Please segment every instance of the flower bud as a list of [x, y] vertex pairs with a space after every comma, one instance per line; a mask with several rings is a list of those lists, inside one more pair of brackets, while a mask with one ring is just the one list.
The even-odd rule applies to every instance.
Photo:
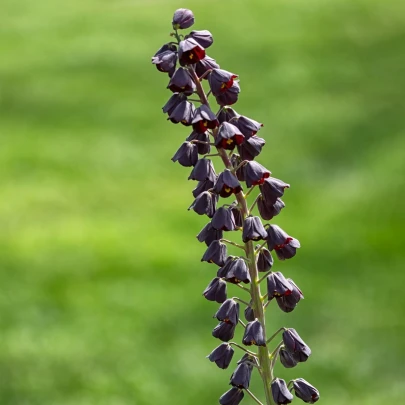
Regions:
[[214, 167], [211, 160], [210, 159], [202, 158], [197, 161], [193, 169], [188, 178], [190, 180], [195, 180], [200, 181], [209, 180], [213, 182], [215, 182], [217, 177], [215, 171]]
[[312, 404], [318, 401], [320, 396], [318, 390], [313, 386], [305, 380], [301, 378], [300, 378], [293, 380], [293, 385], [296, 396], [304, 401], [304, 402]]
[[206, 288], [203, 293], [203, 295], [207, 300], [211, 301], [215, 301], [219, 303], [220, 303], [224, 302], [227, 298], [227, 285], [225, 281], [217, 277], [215, 277]]
[[228, 208], [220, 207], [215, 213], [213, 217], [211, 222], [213, 227], [216, 229], [226, 231], [233, 231], [235, 228], [235, 223], [232, 211]]
[[216, 205], [217, 201], [215, 194], [210, 192], [211, 191], [207, 191], [202, 193], [196, 198], [192, 204], [187, 210], [193, 209], [197, 214], [202, 215], [206, 215], [210, 218], [212, 218], [215, 212]]
[[197, 236], [197, 239], [201, 242], [205, 242], [207, 246], [209, 246], [213, 240], [218, 240], [222, 239], [224, 233], [220, 230], [215, 230], [217, 229], [213, 228], [211, 222], [209, 222], [200, 232]]
[[266, 178], [270, 177], [271, 172], [265, 168], [260, 164], [254, 161], [249, 161], [243, 167], [245, 180], [248, 188], [252, 187], [254, 185], [258, 185], [263, 184]]
[[255, 136], [254, 136], [244, 140], [246, 141], [237, 147], [237, 148], [242, 160], [252, 160], [260, 154], [262, 149], [265, 144], [265, 140], [259, 137]]
[[[208, 71], [214, 69], [219, 69], [220, 67], [218, 63], [212, 58], [207, 55], [206, 55], [204, 59], [200, 60], [195, 66], [195, 70], [198, 77], [200, 78]], [[203, 79], [208, 79], [206, 75]]]
[[178, 55], [179, 61], [182, 66], [186, 65], [195, 64], [201, 60], [205, 58], [206, 54], [205, 53], [205, 49], [196, 41], [192, 38], [187, 38], [180, 42], [178, 50]]
[[163, 113], [166, 113], [170, 115], [175, 109], [182, 101], [186, 100], [186, 95], [183, 93], [174, 93], [167, 102], [162, 108]]
[[234, 83], [234, 79], [238, 77], [236, 74], [220, 69], [213, 69], [211, 73], [209, 74], [208, 79], [209, 85], [212, 92], [214, 96], [218, 96], [222, 93], [231, 88]]
[[174, 162], [178, 161], [181, 165], [185, 167], [189, 167], [193, 166], [197, 163], [198, 157], [198, 153], [196, 145], [189, 142], [184, 142], [172, 158], [171, 160]]
[[238, 119], [235, 125], [237, 126], [245, 137], [247, 139], [249, 139], [257, 133], [263, 126], [263, 124], [242, 115]]
[[297, 362], [305, 362], [311, 354], [311, 350], [305, 343], [298, 334], [295, 329], [289, 328], [283, 332], [283, 341], [286, 349], [292, 356]]
[[242, 236], [243, 242], [246, 243], [249, 241], [266, 240], [267, 236], [267, 233], [261, 222], [260, 218], [256, 216], [249, 216], [245, 218]]
[[277, 225], [271, 225], [268, 230], [267, 244], [270, 251], [275, 250], [278, 258], [281, 260], [288, 259], [294, 257], [296, 253], [296, 249], [300, 247], [300, 244], [298, 240], [290, 236]]
[[240, 388], [248, 389], [251, 377], [252, 367], [248, 363], [244, 362], [241, 362], [237, 367], [233, 373], [230, 380], [230, 384], [235, 387]]
[[220, 405], [237, 405], [241, 402], [244, 397], [244, 393], [242, 389], [240, 389], [233, 387], [221, 396], [219, 400]]
[[[190, 126], [192, 122], [192, 119], [194, 115], [195, 109], [194, 105], [190, 102], [188, 101], [181, 101], [176, 107], [169, 116], [168, 120], [169, 119], [172, 122], [176, 124], [181, 122], [184, 126]], [[198, 150], [198, 145], [197, 147], [197, 152]]]
[[240, 145], [243, 141], [245, 137], [241, 133], [237, 127], [227, 122], [223, 122], [219, 127], [217, 135], [215, 139], [215, 146], [228, 150], [233, 150], [236, 145]]
[[163, 52], [156, 55], [156, 56], [152, 57], [152, 63], [155, 64], [157, 69], [162, 72], [168, 73], [170, 77], [174, 74], [176, 68], [177, 58], [177, 52], [175, 52], [171, 50], [167, 50]]
[[[263, 247], [259, 251], [257, 259], [257, 268], [259, 272], [265, 272], [269, 271], [272, 267], [274, 261], [270, 251]], [[255, 247], [257, 248], [256, 249], [260, 246], [259, 245]]]
[[196, 198], [203, 192], [212, 189], [212, 188], [214, 184], [211, 180], [205, 180], [203, 181], [199, 181], [196, 188], [192, 191], [193, 196]]
[[247, 323], [242, 342], [243, 344], [248, 346], [253, 345], [262, 346], [266, 346], [266, 342], [264, 338], [264, 335], [263, 328], [259, 320], [254, 320], [254, 321]]
[[244, 311], [244, 314], [246, 321], [251, 322], [255, 320], [256, 318], [254, 312], [254, 311], [251, 306], [247, 306]]
[[202, 257], [201, 261], [205, 261], [209, 263], [214, 263], [219, 266], [223, 266], [227, 257], [227, 246], [223, 243], [217, 240], [213, 240]]
[[224, 265], [218, 271], [217, 276], [223, 278], [227, 281], [234, 284], [238, 284], [242, 282], [246, 284], [251, 282], [249, 271], [245, 261], [241, 258], [236, 258], [233, 256], [229, 256], [226, 261]]
[[267, 283], [268, 299], [269, 301], [276, 297], [287, 296], [291, 294], [293, 290], [293, 286], [287, 281], [281, 272], [272, 272], [267, 278]]
[[198, 150], [198, 154], [203, 155], [210, 153], [211, 147], [209, 143], [210, 141], [209, 135], [207, 132], [201, 133], [194, 131], [185, 139], [188, 141], [198, 140], [199, 141], [205, 142], [206, 143], [196, 142]]
[[177, 30], [178, 29], [185, 29], [191, 27], [194, 23], [194, 16], [192, 11], [188, 9], [181, 8], [176, 10], [173, 16], [172, 25], [173, 25], [173, 29]]
[[270, 202], [269, 204], [264, 198], [261, 194], [257, 202], [259, 212], [261, 216], [264, 220], [270, 220], [275, 216], [279, 214], [280, 212], [285, 206], [284, 202], [280, 199], [278, 197], [276, 201], [274, 204]]
[[204, 48], [206, 49], [207, 48], [213, 44], [213, 38], [211, 33], [207, 30], [203, 30], [197, 31], [198, 30], [193, 30], [184, 38], [192, 38], [200, 45]]
[[225, 107], [221, 109], [219, 114], [218, 117], [219, 122], [221, 123], [225, 121], [230, 122], [237, 122], [236, 118], [237, 119], [240, 116], [235, 110], [230, 107]]
[[174, 92], [185, 93], [187, 96], [193, 93], [196, 87], [190, 75], [186, 69], [180, 66], [174, 73], [169, 82], [167, 88]]
[[286, 350], [282, 348], [279, 353], [280, 361], [285, 368], [291, 368], [295, 367], [298, 363]]
[[280, 405], [287, 404], [291, 403], [293, 396], [288, 390], [286, 382], [282, 379], [277, 378], [272, 381], [271, 386], [272, 393], [273, 399], [276, 405]]
[[276, 297], [277, 302], [280, 309], [287, 313], [291, 312], [296, 306], [300, 300], [304, 298], [304, 297], [301, 291], [295, 283], [291, 279], [287, 279], [287, 280], [291, 285], [293, 288], [293, 290], [291, 294], [282, 296], [280, 297]]
[[226, 301], [222, 303], [222, 304], [214, 316], [215, 317], [220, 321], [221, 321], [233, 324], [233, 325], [237, 325], [239, 318], [239, 304], [233, 299], [227, 299]]
[[193, 129], [197, 132], [204, 133], [209, 129], [213, 129], [217, 127], [219, 123], [215, 114], [205, 105], [202, 105], [195, 110], [194, 117], [192, 121]]
[[291, 186], [281, 180], [271, 177], [265, 180], [260, 186], [260, 190], [265, 201], [270, 204], [274, 204], [278, 198], [283, 197], [285, 189]]
[[234, 174], [229, 170], [225, 168], [224, 172], [220, 173], [214, 186], [214, 191], [222, 197], [224, 198], [228, 197], [232, 194], [236, 194], [240, 192], [242, 188], [238, 180]]
[[238, 96], [240, 92], [240, 87], [238, 83], [237, 82], [233, 82], [232, 86], [230, 88], [226, 88], [223, 92], [216, 96], [215, 96], [217, 103], [221, 106], [227, 106], [235, 104], [238, 100]]
[[233, 338], [236, 325], [234, 325], [230, 323], [224, 322], [220, 322], [214, 329], [212, 332], [212, 336], [221, 340], [222, 341], [227, 342]]
[[207, 358], [212, 362], [215, 362], [218, 367], [222, 369], [227, 369], [231, 361], [234, 354], [234, 349], [227, 343], [222, 343], [222, 344], [213, 350]]

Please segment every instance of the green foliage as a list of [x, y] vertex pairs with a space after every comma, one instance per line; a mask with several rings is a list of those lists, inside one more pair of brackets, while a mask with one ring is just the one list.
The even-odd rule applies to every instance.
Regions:
[[[284, 379], [303, 377], [321, 390], [321, 400], [327, 405], [401, 403], [404, 393], [404, 248], [404, 124], [405, 6], [396, 0], [320, 0], [202, 1], [2, 0], [0, 4], [0, 175], [1, 189], [0, 212], [0, 327], [0, 403], [10, 405], [85, 405], [214, 404], [226, 389], [232, 370], [220, 371], [204, 358], [219, 342], [210, 337], [216, 305], [203, 300], [201, 293], [217, 269], [199, 261], [205, 249], [194, 237], [207, 221], [186, 209], [192, 200], [188, 171], [169, 160], [189, 130], [168, 123], [159, 109], [169, 97], [167, 77], [150, 64], [150, 58], [170, 32], [172, 12], [179, 7], [190, 7], [196, 15], [196, 29], [210, 29], [216, 41], [208, 53], [226, 69], [240, 74], [242, 92], [236, 110], [266, 124], [260, 134], [268, 141], [259, 161], [292, 186], [284, 198], [287, 206], [275, 222], [302, 242], [296, 258], [275, 267], [297, 282], [306, 297], [292, 314], [284, 314], [273, 305], [268, 315], [268, 325], [295, 327], [314, 352], [305, 367], [289, 370], [277, 368]], [[261, 397], [259, 378], [251, 389]]]

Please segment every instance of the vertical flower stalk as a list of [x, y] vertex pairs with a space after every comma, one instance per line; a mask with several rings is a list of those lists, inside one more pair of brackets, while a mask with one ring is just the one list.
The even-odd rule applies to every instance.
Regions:
[[[191, 27], [195, 21], [192, 10], [178, 8], [173, 15], [171, 36], [173, 40], [163, 45], [151, 59], [160, 72], [168, 73], [169, 79], [168, 88], [173, 94], [163, 107], [163, 111], [172, 123], [190, 127], [191, 132], [174, 155], [172, 160], [192, 169], [188, 179], [199, 182], [193, 191], [194, 200], [188, 208], [198, 214], [208, 216], [209, 221], [197, 236], [198, 241], [206, 243], [207, 248], [201, 260], [218, 267], [215, 276], [203, 292], [205, 299], [221, 304], [214, 316], [219, 322], [212, 332], [212, 336], [222, 341], [207, 357], [221, 369], [228, 369], [236, 348], [244, 353], [230, 379], [231, 388], [219, 398], [220, 405], [238, 405], [247, 393], [255, 403], [262, 404], [261, 400], [249, 390], [252, 373], [256, 369], [263, 382], [265, 405], [289, 404], [293, 398], [292, 392], [305, 403], [315, 403], [319, 398], [318, 390], [302, 378], [291, 379], [288, 383], [276, 376], [275, 369], [277, 359], [284, 368], [293, 368], [300, 362], [306, 362], [312, 351], [293, 328], [282, 327], [272, 333], [267, 332], [265, 314], [272, 300], [276, 301], [280, 310], [287, 313], [293, 311], [303, 296], [298, 286], [280, 272], [273, 272], [273, 252], [279, 260], [292, 259], [301, 243], [278, 226], [272, 223], [264, 224], [255, 211], [266, 221], [272, 220], [286, 206], [281, 199], [289, 184], [273, 177], [271, 172], [255, 160], [265, 145], [265, 140], [256, 135], [264, 125], [236, 112], [232, 107], [238, 100], [240, 88], [237, 74], [222, 69], [217, 62], [206, 54], [206, 49], [213, 45], [213, 37], [208, 30], [194, 30], [185, 35], [179, 31]], [[232, 285], [236, 285], [247, 298], [229, 297], [228, 288]], [[232, 341], [237, 326], [244, 328], [242, 344]], [[223, 234], [241, 231], [242, 242], [234, 242]], [[211, 157], [219, 157], [224, 167], [217, 175]], [[246, 324], [240, 318], [240, 305], [244, 306]], [[253, 190], [259, 190], [257, 197], [248, 202]], [[226, 203], [219, 207], [219, 199], [229, 199]], [[237, 255], [228, 255], [228, 249], [234, 249]], [[218, 112], [214, 112], [211, 105], [218, 104]], [[267, 290], [265, 294], [260, 290], [263, 285]]]

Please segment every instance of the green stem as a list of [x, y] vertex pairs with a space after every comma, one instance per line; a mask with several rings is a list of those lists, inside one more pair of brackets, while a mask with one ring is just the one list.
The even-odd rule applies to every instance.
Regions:
[[282, 327], [276, 331], [266, 342], [266, 344], [270, 343], [277, 335], [279, 333], [283, 330], [287, 330], [286, 329], [285, 327]]
[[267, 272], [264, 276], [263, 276], [259, 279], [258, 283], [262, 283], [261, 282], [268, 277], [268, 275], [272, 273], [272, 271]]
[[237, 347], [250, 355], [256, 358], [257, 357], [259, 356], [255, 353], [246, 349], [240, 345], [235, 342], [230, 342], [229, 345], [235, 345], [233, 346]]
[[220, 239], [220, 242], [223, 242], [237, 247], [243, 250], [245, 250], [245, 248], [243, 246], [236, 243], [228, 240], [226, 239]]
[[251, 396], [254, 401], [260, 405], [263, 405], [258, 398], [254, 396], [254, 395], [249, 389], [245, 389], [247, 393]]
[[232, 299], [240, 302], [241, 303], [245, 304], [245, 305], [249, 306], [251, 305], [247, 302], [237, 297], [233, 297]]

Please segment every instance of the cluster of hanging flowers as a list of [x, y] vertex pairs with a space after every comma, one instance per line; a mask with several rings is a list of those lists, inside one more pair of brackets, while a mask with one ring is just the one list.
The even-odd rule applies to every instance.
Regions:
[[[262, 402], [248, 389], [253, 369], [257, 369], [263, 381], [266, 404], [289, 404], [293, 398], [293, 393], [306, 403], [315, 403], [319, 398], [319, 391], [303, 378], [295, 378], [288, 382], [275, 376], [275, 367], [277, 359], [284, 368], [292, 368], [308, 359], [312, 351], [293, 328], [281, 328], [268, 339], [265, 326], [265, 311], [271, 301], [275, 301], [281, 310], [288, 313], [294, 310], [303, 297], [301, 290], [292, 279], [286, 277], [279, 271], [273, 272], [274, 254], [280, 260], [292, 259], [300, 246], [299, 241], [275, 224], [263, 224], [259, 216], [252, 214], [256, 207], [262, 219], [269, 221], [278, 215], [285, 206], [281, 199], [289, 185], [283, 181], [273, 177], [270, 171], [255, 161], [266, 141], [257, 135], [263, 125], [253, 119], [237, 113], [232, 107], [238, 100], [240, 89], [237, 74], [222, 69], [217, 62], [206, 54], [206, 49], [213, 45], [213, 37], [208, 30], [192, 31], [186, 35], [179, 34], [179, 30], [187, 29], [194, 24], [194, 16], [191, 10], [179, 9], [174, 14], [172, 24], [174, 30], [171, 34], [174, 40], [163, 45], [152, 58], [152, 62], [160, 72], [168, 73], [169, 79], [168, 88], [173, 94], [163, 107], [163, 111], [171, 122], [188, 127], [191, 132], [174, 155], [172, 160], [192, 169], [188, 179], [198, 182], [192, 192], [194, 199], [189, 208], [199, 215], [204, 215], [210, 220], [197, 236], [198, 241], [206, 244], [207, 248], [201, 260], [218, 267], [216, 274], [203, 292], [205, 299], [221, 304], [214, 316], [219, 322], [212, 332], [212, 336], [223, 342], [208, 355], [208, 359], [222, 369], [228, 368], [234, 355], [234, 348], [241, 349], [244, 353], [230, 378], [231, 388], [219, 398], [220, 405], [237, 405], [243, 400], [246, 391], [258, 404]], [[247, 293], [250, 297], [245, 300], [228, 295], [228, 284], [236, 285]], [[241, 231], [243, 245], [224, 238], [224, 232]], [[241, 345], [232, 341], [237, 325], [245, 328]], [[210, 157], [219, 156], [225, 167], [218, 174]], [[255, 187], [261, 191], [249, 208], [247, 198]], [[237, 256], [228, 254], [228, 245], [238, 248], [244, 254]], [[210, 95], [220, 107], [217, 113], [212, 110], [208, 99]], [[271, 349], [271, 342], [282, 332], [282, 340]], [[246, 324], [240, 317], [240, 304], [245, 305], [244, 314]], [[262, 282], [266, 283], [267, 293], [262, 296], [260, 288]], [[205, 79], [210, 91], [205, 93], [203, 85]], [[223, 206], [219, 206], [220, 197], [227, 200]]]

